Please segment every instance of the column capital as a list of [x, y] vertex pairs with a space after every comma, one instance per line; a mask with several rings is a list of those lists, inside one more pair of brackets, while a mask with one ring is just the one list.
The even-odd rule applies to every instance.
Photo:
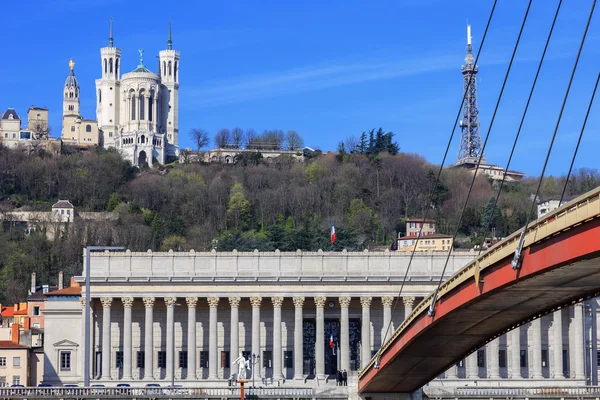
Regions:
[[207, 300], [208, 303], [210, 308], [216, 308], [218, 305], [219, 301], [219, 297], [211, 297], [207, 298]]
[[[86, 304], [86, 297], [84, 296], [80, 298], [80, 303], [83, 308], [85, 308]], [[93, 299], [90, 299], [90, 307], [92, 307], [94, 303]]]
[[271, 301], [274, 307], [281, 307], [284, 299], [284, 298], [279, 296], [277, 297], [271, 297]]
[[186, 301], [188, 308], [195, 308], [197, 304], [198, 300], [198, 298], [196, 297], [186, 297]]
[[239, 297], [229, 297], [228, 299], [231, 307], [234, 308], [235, 308], [239, 307], [240, 301], [241, 303], [241, 298]]
[[349, 307], [351, 301], [351, 297], [347, 296], [343, 296], [339, 298], [339, 303], [341, 307], [345, 307], [345, 308]]
[[392, 306], [394, 301], [394, 297], [392, 296], [385, 296], [381, 298], [384, 307], [390, 307]]
[[170, 308], [175, 306], [177, 299], [176, 297], [166, 297], [165, 296], [164, 301], [166, 305], [166, 306]]
[[403, 302], [406, 307], [413, 307], [415, 302], [415, 297], [411, 296], [406, 296], [402, 297]]
[[301, 296], [295, 296], [297, 297], [293, 297], [293, 302], [296, 308], [302, 308], [305, 300], [305, 297]]
[[316, 296], [314, 299], [314, 301], [316, 305], [316, 307], [323, 308], [325, 305], [327, 298], [326, 296]]
[[131, 308], [133, 304], [134, 300], [134, 298], [132, 297], [124, 297], [120, 299], [125, 309], [126, 308]]
[[262, 301], [262, 297], [258, 296], [254, 296], [249, 298], [251, 299], [250, 300], [252, 307], [260, 307]]
[[100, 299], [102, 300], [101, 301], [103, 308], [110, 308], [113, 299], [110, 297], [104, 297]]
[[363, 308], [367, 308], [370, 307], [372, 301], [372, 297], [368, 296], [362, 296], [364, 297], [360, 297], [360, 301]]
[[146, 309], [147, 308], [151, 308], [154, 306], [155, 298], [153, 297], [144, 297], [143, 300]]

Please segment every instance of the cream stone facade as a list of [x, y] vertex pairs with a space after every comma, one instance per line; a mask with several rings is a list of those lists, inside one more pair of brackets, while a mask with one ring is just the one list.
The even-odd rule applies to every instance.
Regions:
[[32, 106], [28, 109], [27, 116], [27, 127], [22, 130], [22, 120], [14, 109], [10, 108], [5, 112], [3, 112], [0, 121], [0, 139], [3, 145], [10, 148], [16, 148], [21, 147], [25, 149], [29, 149], [52, 140], [49, 136], [50, 130], [48, 120], [48, 109], [39, 107]]
[[102, 74], [101, 78], [96, 80], [97, 105], [96, 110], [103, 147], [113, 147], [119, 149], [122, 153], [133, 165], [142, 166], [147, 164], [151, 166], [156, 162], [163, 164], [171, 157], [175, 158], [179, 155], [178, 140], [178, 112], [179, 66], [180, 53], [172, 48], [171, 32], [169, 27], [168, 49], [159, 51], [158, 73], [151, 72], [143, 63], [143, 50], [140, 50], [140, 62], [137, 68], [121, 77], [121, 49], [114, 47], [111, 22], [109, 46], [100, 49]]
[[90, 147], [99, 145], [99, 134], [98, 123], [94, 120], [86, 119], [80, 115], [80, 88], [74, 73], [74, 61], [70, 60], [69, 65], [70, 69], [70, 73], [65, 82], [64, 88], [62, 125], [61, 138], [65, 144], [80, 147]]
[[[348, 398], [355, 398], [357, 371], [366, 365], [385, 340], [423, 298], [433, 290], [446, 259], [446, 252], [417, 253], [414, 257], [409, 277], [398, 297], [410, 255], [396, 252], [307, 252], [155, 253], [128, 252], [92, 253], [90, 268], [92, 310], [90, 362], [92, 383], [110, 386], [125, 382], [139, 387], [151, 382], [167, 385], [173, 380], [177, 384], [196, 387], [225, 386], [238, 370], [231, 363], [241, 354], [251, 359], [252, 354], [261, 356], [254, 369], [254, 378], [259, 386], [303, 386], [323, 389], [335, 386], [335, 370], [347, 369], [349, 377]], [[467, 386], [471, 385], [512, 386], [582, 385], [597, 382], [595, 302], [588, 302], [537, 320], [495, 340], [448, 371], [429, 386]], [[47, 301], [45, 311], [46, 325], [44, 381], [53, 384], [83, 382], [84, 302], [77, 294]], [[472, 251], [451, 255], [446, 278], [457, 271], [476, 255]], [[61, 351], [71, 352], [72, 370], [63, 372], [58, 368]], [[66, 322], [73, 328], [67, 332], [62, 328]], [[83, 276], [75, 279], [83, 285]]]
[[17, 384], [28, 386], [29, 384], [29, 349], [25, 346], [9, 341], [0, 340], [0, 387], [5, 386], [9, 386]]

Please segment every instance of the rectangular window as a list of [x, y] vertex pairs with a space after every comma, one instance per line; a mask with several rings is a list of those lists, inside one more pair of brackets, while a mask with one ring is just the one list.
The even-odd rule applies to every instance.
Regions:
[[137, 354], [137, 368], [144, 368], [145, 364], [145, 352], [143, 351], [138, 351]]
[[40, 306], [33, 306], [33, 316], [39, 316], [40, 314]]
[[71, 132], [75, 132], [75, 126], [71, 126]]
[[527, 350], [521, 350], [520, 353], [520, 367], [523, 368], [527, 368]]
[[20, 383], [20, 377], [19, 375], [15, 375], [14, 377], [13, 375], [13, 381], [12, 379], [13, 383], [11, 384], [15, 385], [19, 385]]
[[263, 351], [263, 367], [266, 368], [271, 368], [272, 366], [272, 351]]
[[506, 368], [506, 363], [507, 359], [506, 357], [507, 355], [506, 350], [499, 350], [499, 367], [502, 368]]
[[221, 368], [229, 368], [230, 360], [230, 352], [228, 351], [221, 351]]
[[6, 357], [0, 357], [0, 367], [6, 367]]
[[116, 367], [119, 368], [123, 368], [123, 352], [121, 351], [116, 351]]
[[0, 376], [0, 387], [2, 387], [6, 386], [6, 376]]
[[541, 357], [542, 355], [542, 367], [547, 367], [548, 365], [548, 351], [547, 349], [543, 349], [542, 352]]
[[485, 368], [485, 350], [478, 350], [477, 353], [477, 363], [478, 367], [483, 368]]
[[188, 366], [188, 352], [186, 351], [180, 351], [179, 354], [179, 368], [187, 368]]
[[158, 364], [158, 368], [166, 368], [166, 352], [164, 351], [158, 351], [158, 355], [157, 360]]
[[63, 371], [71, 371], [71, 352], [69, 351], [61, 351], [60, 354], [60, 370]]
[[38, 321], [37, 323], [33, 323], [33, 328], [41, 328], [41, 325]]
[[200, 358], [199, 356], [200, 363], [200, 367], [203, 368], [208, 368], [209, 364], [209, 356], [208, 351], [200, 351]]
[[568, 350], [563, 350], [563, 372], [565, 376], [568, 376], [569, 370], [569, 359]]
[[18, 357], [13, 357], [13, 367], [20, 367], [21, 365], [21, 358], [17, 356]]
[[293, 368], [294, 364], [293, 363], [293, 351], [284, 351], [284, 368]]
[[597, 366], [600, 367], [600, 351], [597, 351]]

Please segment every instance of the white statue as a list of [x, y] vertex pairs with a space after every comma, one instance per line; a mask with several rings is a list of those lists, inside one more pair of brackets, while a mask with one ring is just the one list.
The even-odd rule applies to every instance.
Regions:
[[237, 380], [244, 380], [246, 379], [246, 375], [250, 368], [249, 364], [249, 360], [247, 360], [243, 357], [242, 353], [240, 353], [238, 359], [234, 360], [233, 364], [238, 364], [238, 371]]

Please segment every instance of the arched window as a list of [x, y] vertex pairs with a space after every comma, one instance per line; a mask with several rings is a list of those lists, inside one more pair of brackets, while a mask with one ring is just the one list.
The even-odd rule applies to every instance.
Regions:
[[109, 70], [112, 75], [113, 72], [113, 60], [114, 59], [110, 58], [109, 63]]
[[172, 65], [170, 60], [168, 63], [168, 75], [171, 76], [172, 74]]
[[89, 125], [86, 125], [86, 132], [90, 133], [92, 132], [92, 128], [91, 125], [87, 124]]
[[148, 100], [148, 119], [149, 121], [153, 121], [153, 99], [154, 101], [152, 94], [151, 94]]
[[163, 76], [166, 76], [166, 64], [164, 60], [163, 63]]
[[104, 72], [107, 73], [108, 71], [107, 63], [107, 59], [104, 59]]
[[100, 103], [102, 102], [102, 98], [101, 91], [99, 88], [98, 93], [98, 102]]
[[118, 77], [119, 71], [119, 58], [116, 58], [115, 61], [115, 75], [116, 73]]
[[146, 136], [142, 135], [140, 141], [141, 139], [141, 144], [145, 144], [145, 137]]
[[133, 96], [131, 98], [131, 120], [135, 120], [136, 118], [136, 98], [137, 97]]
[[145, 118], [145, 99], [144, 92], [141, 92], [139, 96], [139, 107], [140, 105], [139, 118], [140, 120], [144, 120]]
[[174, 80], [177, 81], [178, 66], [178, 62], [176, 61], [175, 60], [174, 67]]

